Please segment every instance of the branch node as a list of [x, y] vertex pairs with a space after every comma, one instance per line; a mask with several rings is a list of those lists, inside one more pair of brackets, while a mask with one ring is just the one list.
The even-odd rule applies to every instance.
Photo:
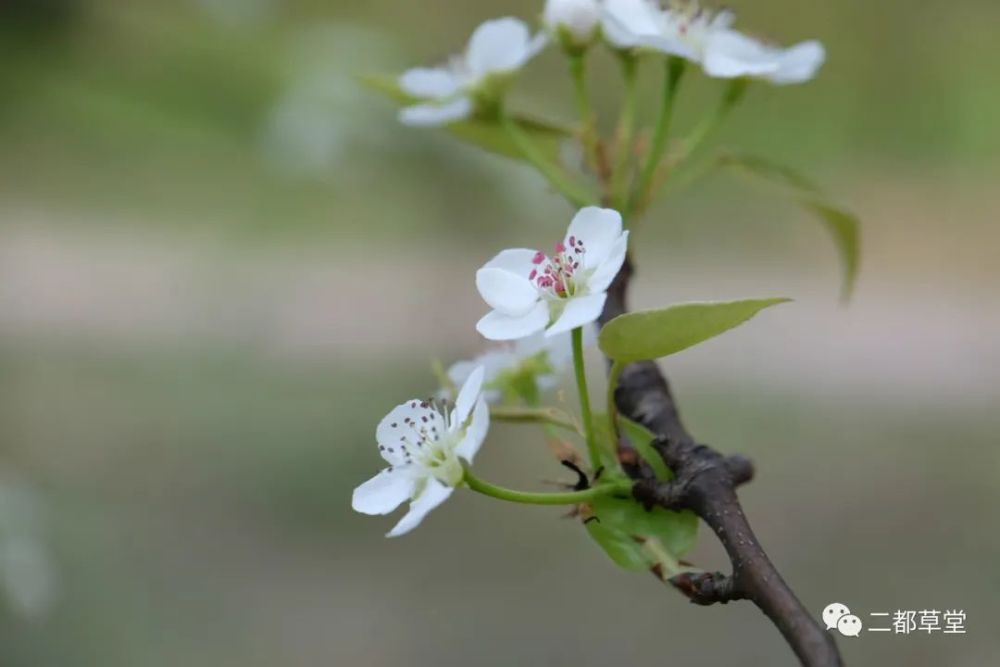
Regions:
[[754, 478], [755, 470], [753, 463], [749, 458], [741, 455], [733, 455], [726, 458], [724, 463], [732, 481], [734, 488], [749, 482]]
[[733, 600], [745, 599], [745, 595], [737, 587], [734, 578], [718, 572], [701, 572], [697, 573], [689, 572], [676, 575], [669, 579], [670, 583], [693, 603], [698, 605], [707, 606], [718, 603], [725, 604]]

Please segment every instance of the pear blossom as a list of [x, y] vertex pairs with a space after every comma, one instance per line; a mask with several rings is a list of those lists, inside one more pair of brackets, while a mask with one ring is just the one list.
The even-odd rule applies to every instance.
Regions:
[[818, 41], [810, 40], [785, 48], [770, 45], [733, 30], [734, 14], [728, 11], [714, 13], [701, 9], [696, 1], [686, 7], [661, 8], [656, 0], [605, 0], [602, 16], [604, 37], [618, 49], [648, 48], [698, 63], [709, 76], [721, 78], [751, 77], [764, 79], [776, 84], [800, 83], [811, 79], [825, 60], [825, 50]]
[[543, 23], [566, 43], [574, 47], [579, 47], [588, 44], [594, 37], [600, 24], [601, 8], [598, 0], [547, 0], [543, 12]]
[[380, 454], [390, 465], [375, 476], [355, 489], [352, 498], [352, 509], [365, 514], [381, 515], [390, 513], [405, 501], [410, 500], [409, 510], [386, 536], [393, 537], [405, 534], [417, 526], [430, 511], [445, 501], [464, 478], [462, 460], [470, 463], [484, 441], [489, 425], [489, 410], [481, 394], [484, 370], [479, 366], [471, 372], [458, 394], [452, 409], [443, 402], [413, 399], [394, 408], [377, 426], [376, 437]]
[[603, 309], [609, 286], [623, 264], [626, 255], [628, 232], [622, 230], [622, 219], [618, 211], [586, 206], [575, 215], [563, 240], [556, 244], [554, 253], [550, 256], [541, 251], [526, 249], [503, 250], [476, 273], [476, 286], [481, 296], [493, 310], [478, 321], [476, 328], [483, 336], [492, 340], [517, 340], [544, 330], [546, 336], [554, 336], [596, 321]]
[[400, 77], [398, 83], [404, 92], [419, 99], [420, 103], [400, 109], [399, 117], [402, 123], [414, 126], [434, 126], [447, 124], [470, 117], [476, 109], [475, 96], [493, 79], [514, 72], [522, 67], [546, 45], [547, 37], [542, 33], [532, 36], [528, 25], [516, 18], [506, 17], [483, 22], [473, 33], [463, 54], [452, 56], [446, 64], [436, 67], [411, 68]]
[[[476, 368], [482, 367], [484, 371], [483, 396], [487, 403], [499, 403], [503, 397], [504, 389], [513, 385], [521, 378], [528, 378], [539, 390], [551, 389], [557, 385], [559, 373], [572, 363], [572, 344], [569, 332], [548, 338], [540, 331], [530, 336], [488, 350], [474, 359], [458, 361], [447, 369], [448, 380], [455, 386], [461, 386]], [[596, 331], [592, 326], [584, 329], [584, 346], [593, 344], [596, 340]]]

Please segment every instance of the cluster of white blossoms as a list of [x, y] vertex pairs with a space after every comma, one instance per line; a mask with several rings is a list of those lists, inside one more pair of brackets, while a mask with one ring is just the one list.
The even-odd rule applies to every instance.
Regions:
[[608, 42], [617, 49], [649, 49], [685, 59], [700, 64], [707, 75], [719, 78], [751, 77], [764, 79], [776, 84], [800, 83], [811, 79], [825, 60], [825, 51], [819, 42], [811, 40], [786, 48], [776, 47], [733, 30], [734, 14], [728, 10], [715, 13], [702, 9], [697, 2], [664, 8], [655, 0], [605, 0], [602, 15], [603, 32]]
[[[388, 514], [408, 500], [409, 510], [388, 535], [407, 533], [460, 485], [484, 487], [467, 468], [486, 437], [490, 419], [488, 404], [510, 395], [534, 403], [536, 391], [554, 384], [557, 371], [575, 359], [583, 412], [590, 413], [582, 364], [583, 339], [604, 310], [607, 292], [626, 259], [628, 237], [619, 211], [584, 205], [551, 252], [524, 248], [503, 250], [476, 272], [475, 285], [490, 310], [475, 325], [482, 337], [506, 345], [448, 368], [447, 387], [430, 400], [413, 399], [394, 408], [376, 428], [379, 452], [390, 465], [353, 492], [353, 509], [366, 514]], [[502, 93], [513, 75], [553, 40], [574, 60], [577, 82], [581, 81], [581, 53], [599, 38], [624, 55], [655, 53], [699, 63], [707, 75], [726, 79], [754, 77], [785, 85], [810, 80], [825, 59], [822, 45], [810, 40], [783, 50], [732, 30], [733, 14], [704, 12], [695, 1], [663, 7], [655, 0], [547, 0], [542, 16], [543, 29], [536, 32], [525, 22], [509, 17], [486, 21], [474, 31], [463, 53], [440, 66], [410, 69], [399, 78], [399, 87], [413, 101], [399, 112], [402, 123], [423, 126], [443, 125], [486, 113], [502, 114]], [[592, 198], [568, 196], [582, 205]], [[662, 152], [652, 152], [654, 169]], [[545, 173], [544, 162], [532, 161]], [[580, 115], [588, 116], [585, 101]], [[588, 447], [595, 438], [587, 433]]]
[[568, 337], [570, 330], [590, 326], [601, 314], [607, 289], [624, 262], [628, 232], [623, 232], [621, 216], [614, 210], [587, 207], [577, 213], [553, 256], [527, 249], [505, 250], [477, 272], [476, 283], [485, 301], [494, 309], [476, 326], [488, 339], [516, 341], [511, 349], [490, 351], [470, 362], [459, 362], [448, 370], [450, 380], [461, 387], [452, 405], [441, 395], [436, 399], [412, 399], [394, 408], [380, 423], [375, 432], [379, 451], [389, 466], [353, 491], [352, 506], [358, 512], [373, 515], [388, 514], [409, 499], [409, 511], [388, 534], [391, 538], [405, 533], [417, 526], [427, 513], [447, 499], [464, 478], [464, 463], [471, 463], [486, 436], [490, 418], [487, 403], [501, 398], [496, 383], [505, 373], [516, 373], [530, 363], [540, 388], [554, 382], [554, 373], [569, 362], [572, 352]]
[[507, 17], [486, 21], [474, 31], [463, 53], [452, 56], [443, 66], [411, 68], [398, 79], [399, 87], [415, 101], [400, 111], [399, 118], [404, 124], [418, 126], [438, 126], [466, 119], [475, 113], [480, 100], [490, 100], [509, 78], [524, 66], [548, 44], [553, 36], [567, 48], [585, 48], [600, 35], [613, 49], [625, 51], [652, 51], [682, 58], [700, 64], [707, 75], [720, 78], [753, 77], [779, 84], [801, 83], [811, 79], [825, 60], [825, 51], [818, 41], [806, 41], [787, 48], [778, 47], [733, 30], [734, 15], [728, 11], [713, 13], [700, 7], [696, 0], [673, 3], [664, 9], [657, 0], [547, 0], [542, 15], [543, 30], [533, 34], [530, 26], [519, 18]]

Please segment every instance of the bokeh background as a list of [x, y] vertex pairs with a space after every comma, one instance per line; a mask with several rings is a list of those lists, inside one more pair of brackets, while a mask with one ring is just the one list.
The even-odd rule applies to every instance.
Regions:
[[[357, 85], [357, 73], [391, 72], [444, 56], [484, 18], [505, 14], [535, 17], [540, 1], [4, 0], [0, 3], [0, 664], [10, 667], [232, 665], [791, 665], [794, 659], [770, 624], [748, 604], [696, 609], [651, 577], [618, 571], [559, 510], [506, 506], [462, 492], [405, 539], [383, 539], [393, 520], [362, 517], [349, 511], [350, 491], [378, 467], [373, 426], [393, 404], [434, 388], [429, 359], [452, 361], [482, 349], [471, 323], [483, 312], [471, 279], [474, 270], [502, 246], [548, 244], [560, 234], [571, 213], [533, 172], [461, 145], [439, 132], [398, 127], [391, 105]], [[818, 81], [798, 88], [755, 87], [719, 140], [788, 162], [815, 177], [864, 219], [862, 273], [854, 301], [839, 305], [836, 253], [821, 227], [771, 193], [722, 174], [657, 207], [640, 234], [636, 304], [788, 294], [797, 302], [764, 314], [738, 331], [668, 362], [690, 428], [708, 443], [755, 458], [759, 478], [741, 493], [755, 527], [782, 571], [811, 609], [842, 601], [856, 612], [963, 608], [966, 636], [869, 635], [840, 643], [850, 664], [979, 666], [996, 663], [1000, 547], [996, 530], [1000, 474], [998, 241], [1000, 5], [992, 0], [926, 3], [903, 0], [742, 0], [742, 26], [785, 42], [816, 36], [827, 44], [830, 58]], [[526, 489], [564, 475], [530, 430], [499, 427], [480, 459], [484, 476]], [[519, 107], [557, 118], [570, 118], [564, 62], [549, 50], [516, 87]], [[612, 122], [620, 87], [611, 61], [602, 56], [591, 80], [604, 122]], [[689, 127], [719, 91], [695, 75], [687, 83], [678, 127]], [[705, 539], [691, 558], [707, 568], [725, 565], [715, 540]], [[647, 66], [646, 119], [655, 112], [654, 68]]]

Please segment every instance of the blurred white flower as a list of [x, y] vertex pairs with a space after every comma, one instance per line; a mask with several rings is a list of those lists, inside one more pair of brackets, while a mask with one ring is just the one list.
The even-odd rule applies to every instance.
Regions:
[[471, 462], [482, 444], [489, 427], [489, 411], [481, 393], [484, 372], [481, 367], [472, 371], [457, 396], [453, 410], [431, 401], [411, 400], [394, 408], [377, 426], [376, 437], [381, 455], [391, 465], [355, 489], [352, 499], [352, 508], [364, 514], [379, 515], [390, 513], [406, 500], [410, 500], [409, 511], [386, 536], [391, 537], [402, 535], [416, 527], [429, 512], [447, 499], [464, 476], [461, 460]]
[[628, 231], [622, 232], [622, 218], [616, 210], [587, 207], [580, 210], [571, 222], [564, 240], [556, 245], [555, 252], [551, 257], [540, 251], [525, 249], [509, 249], [500, 253], [476, 273], [476, 285], [481, 296], [493, 310], [477, 322], [476, 328], [485, 337], [492, 340], [513, 340], [523, 338], [544, 330], [546, 336], [554, 336], [595, 321], [602, 311], [606, 298], [606, 291], [624, 262], [627, 246]]
[[32, 619], [46, 614], [54, 603], [57, 591], [56, 569], [44, 536], [44, 530], [41, 501], [27, 481], [4, 469], [0, 474], [0, 590], [12, 611], [25, 618]]
[[591, 41], [595, 35], [600, 22], [601, 10], [598, 0], [547, 0], [543, 12], [543, 22], [550, 30], [562, 39], [567, 40], [571, 45], [580, 46], [585, 45]]
[[[504, 388], [516, 386], [519, 381], [529, 380], [539, 389], [552, 389], [558, 384], [559, 373], [572, 363], [572, 346], [569, 332], [549, 337], [539, 332], [515, 342], [491, 349], [471, 360], [464, 360], [455, 363], [447, 369], [448, 380], [456, 387], [461, 386], [476, 368], [482, 367], [484, 371], [483, 396], [488, 403], [497, 403], [503, 398]], [[584, 345], [592, 344], [597, 337], [593, 326], [585, 329]]]
[[646, 48], [699, 63], [709, 76], [721, 78], [755, 77], [779, 84], [801, 83], [812, 78], [826, 58], [823, 46], [817, 41], [806, 41], [788, 48], [772, 46], [731, 29], [735, 16], [729, 11], [714, 13], [701, 9], [697, 2], [681, 7], [662, 9], [655, 0], [605, 0], [602, 15], [603, 32], [608, 42], [619, 49]]
[[532, 36], [528, 25], [516, 18], [507, 17], [486, 21], [474, 31], [463, 54], [453, 56], [444, 66], [415, 68], [407, 71], [398, 79], [401, 89], [422, 102], [400, 110], [399, 117], [404, 124], [416, 126], [433, 126], [451, 123], [471, 116], [475, 109], [474, 95], [495, 77], [511, 73], [521, 68], [545, 46], [548, 38], [542, 33]]
[[10, 606], [15, 612], [26, 618], [36, 618], [45, 614], [50, 608], [55, 596], [55, 570], [46, 545], [34, 536], [28, 535], [17, 535], [0, 539], [0, 583], [7, 595]]
[[[297, 32], [291, 40], [285, 63], [285, 86], [264, 120], [259, 139], [261, 152], [269, 165], [288, 176], [311, 179], [328, 177], [331, 169], [348, 162], [356, 168], [358, 157], [379, 152], [392, 142], [378, 122], [378, 104], [358, 85], [353, 63], [360, 59], [388, 67], [393, 55], [393, 43], [382, 34], [368, 27], [347, 22], [316, 24]], [[358, 169], [341, 169], [337, 174], [338, 184], [351, 177]]]

